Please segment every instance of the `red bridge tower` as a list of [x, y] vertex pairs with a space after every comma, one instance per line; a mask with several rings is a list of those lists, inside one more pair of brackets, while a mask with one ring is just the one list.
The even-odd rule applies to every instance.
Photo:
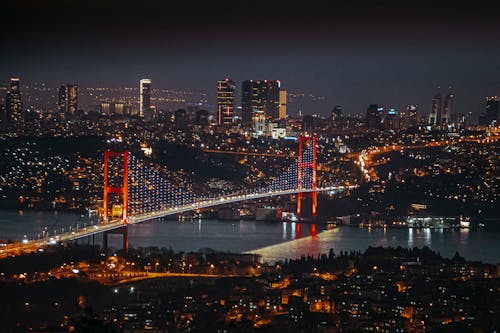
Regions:
[[[311, 173], [312, 181], [311, 188], [304, 188], [313, 191], [303, 192], [298, 191], [297, 200], [297, 216], [299, 220], [302, 212], [302, 200], [305, 195], [310, 195], [312, 203], [312, 217], [315, 218], [316, 217], [317, 203], [317, 195], [316, 160], [317, 162], [316, 155], [317, 144], [316, 135], [301, 135], [299, 138], [298, 170], [298, 188], [299, 190], [303, 188], [302, 179], [308, 172]], [[310, 147], [312, 144], [312, 159], [305, 159], [303, 152], [304, 149]]]

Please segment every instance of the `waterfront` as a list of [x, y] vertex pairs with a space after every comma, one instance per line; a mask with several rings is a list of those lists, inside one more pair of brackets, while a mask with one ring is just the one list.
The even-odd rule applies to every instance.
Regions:
[[[457, 251], [468, 260], [479, 260], [490, 263], [500, 263], [500, 246], [498, 242], [499, 232], [483, 230], [454, 229], [374, 229], [350, 227], [338, 227], [331, 230], [324, 230], [321, 224], [314, 225], [302, 223], [279, 223], [244, 221], [199, 220], [179, 222], [170, 220], [153, 221], [131, 226], [129, 230], [130, 245], [134, 247], [154, 246], [171, 248], [176, 251], [196, 251], [202, 248], [209, 248], [221, 251], [260, 253], [264, 260], [269, 262], [308, 255], [316, 256], [320, 253], [327, 253], [331, 247], [335, 252], [350, 250], [363, 250], [370, 246], [388, 246], [417, 247], [428, 246], [446, 256], [453, 256]], [[92, 223], [96, 220], [88, 216], [58, 212], [2, 211], [0, 219], [0, 239], [20, 240], [25, 234], [29, 237], [36, 236], [46, 226], [51, 230]], [[120, 246], [120, 235], [110, 235], [110, 246]], [[95, 237], [97, 243], [102, 237]]]

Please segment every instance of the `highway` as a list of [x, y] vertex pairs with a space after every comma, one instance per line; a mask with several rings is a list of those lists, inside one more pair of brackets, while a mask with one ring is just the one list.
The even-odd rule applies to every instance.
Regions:
[[383, 164], [386, 162], [376, 162], [372, 159], [378, 155], [385, 154], [393, 151], [397, 151], [413, 149], [421, 149], [426, 148], [439, 147], [457, 143], [466, 142], [484, 144], [494, 143], [500, 140], [500, 133], [497, 131], [493, 131], [492, 134], [484, 136], [473, 136], [463, 137], [456, 139], [451, 139], [435, 141], [431, 141], [426, 143], [420, 143], [412, 145], [388, 145], [377, 147], [368, 148], [358, 153], [352, 153], [347, 156], [353, 158], [355, 162], [359, 167], [366, 181], [377, 181], [379, 178], [372, 166]]
[[[150, 220], [167, 216], [210, 207], [226, 204], [275, 196], [295, 194], [300, 192], [305, 193], [317, 191], [318, 192], [333, 192], [335, 193], [356, 188], [356, 184], [349, 186], [334, 186], [320, 187], [315, 190], [311, 189], [296, 189], [280, 191], [255, 193], [249, 194], [232, 194], [202, 201], [197, 201], [188, 205], [180, 206], [140, 215], [130, 216], [128, 222], [129, 225], [141, 223]], [[50, 236], [46, 236], [35, 240], [27, 240], [24, 242], [18, 242], [10, 244], [0, 250], [0, 259], [6, 257], [19, 255], [36, 251], [41, 248], [61, 242], [72, 241], [115, 229], [123, 227], [124, 223], [120, 218], [109, 222], [80, 228], [75, 228], [70, 231]]]

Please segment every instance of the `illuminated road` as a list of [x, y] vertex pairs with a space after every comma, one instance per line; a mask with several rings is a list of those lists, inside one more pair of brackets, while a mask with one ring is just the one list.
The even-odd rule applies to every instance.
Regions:
[[358, 153], [349, 154], [348, 157], [353, 158], [360, 169], [366, 181], [375, 181], [379, 179], [374, 168], [374, 166], [387, 163], [383, 161], [374, 161], [375, 156], [395, 151], [414, 149], [421, 149], [426, 148], [439, 147], [457, 143], [466, 142], [484, 144], [494, 143], [495, 142], [500, 141], [500, 133], [497, 131], [492, 131], [492, 135], [480, 136], [470, 136], [457, 139], [452, 139], [436, 141], [431, 141], [425, 144], [403, 145], [388, 145], [377, 147], [368, 148]]
[[[70, 231], [34, 240], [30, 240], [25, 243], [19, 242], [9, 244], [0, 251], [0, 258], [19, 255], [36, 251], [41, 248], [59, 242], [71, 241], [119, 228], [124, 226], [123, 221], [120, 219], [111, 221], [108, 223], [76, 228]], [[138, 224], [150, 220], [167, 216], [220, 205], [264, 198], [268, 197], [303, 193], [315, 191], [311, 189], [293, 189], [291, 190], [246, 194], [232, 194], [202, 201], [197, 201], [192, 204], [170, 208], [150, 213], [139, 215], [129, 217], [129, 224]], [[350, 186], [333, 186], [317, 188], [316, 192], [325, 192], [336, 193], [356, 188], [358, 187], [354, 185]]]

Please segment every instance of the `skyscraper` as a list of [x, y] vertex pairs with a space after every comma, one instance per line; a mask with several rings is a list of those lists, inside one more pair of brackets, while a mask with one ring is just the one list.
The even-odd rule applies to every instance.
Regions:
[[453, 111], [453, 106], [454, 94], [450, 91], [444, 101], [442, 109], [440, 124], [450, 124], [451, 122], [451, 118]]
[[67, 115], [73, 115], [77, 111], [78, 107], [78, 85], [71, 85], [62, 85], [59, 89], [59, 93], [58, 106], [59, 114], [63, 117]]
[[404, 126], [405, 128], [409, 128], [415, 126], [417, 126], [418, 122], [418, 110], [416, 105], [408, 105], [406, 108], [406, 112], [404, 122]]
[[286, 119], [287, 115], [287, 91], [283, 89], [280, 89], [279, 94], [279, 119]]
[[140, 82], [140, 96], [139, 111], [139, 115], [141, 118], [145, 118], [149, 121], [152, 117], [151, 112], [151, 80], [149, 79], [141, 79]]
[[432, 104], [431, 111], [429, 115], [429, 119], [428, 124], [432, 126], [435, 125], [439, 125], [441, 122], [442, 102], [442, 98], [441, 93], [437, 93], [432, 100]]
[[230, 79], [226, 78], [226, 79], [217, 81], [217, 104], [218, 116], [217, 120], [219, 125], [231, 125], [233, 121], [234, 109], [234, 100], [235, 86], [234, 82]]
[[478, 124], [486, 126], [491, 125], [494, 121], [498, 122], [500, 113], [500, 97], [498, 96], [494, 96], [492, 97], [488, 97], [486, 100], [486, 108], [484, 112], [480, 114]]
[[385, 129], [392, 130], [399, 130], [400, 128], [400, 118], [399, 113], [396, 109], [392, 108], [393, 109], [389, 109], [385, 117], [384, 124]]
[[280, 91], [281, 85], [279, 80], [247, 80], [242, 83], [242, 120], [245, 125], [252, 121], [252, 115], [254, 112], [263, 111], [267, 119], [276, 120], [280, 118]]
[[20, 82], [19, 78], [10, 78], [10, 86], [8, 91], [6, 95], [6, 106], [5, 104], [7, 119], [8, 121], [14, 123], [22, 122], [24, 119], [23, 109], [20, 88]]
[[366, 112], [366, 124], [369, 129], [378, 130], [380, 131], [382, 118], [381, 113], [383, 110], [383, 108], [379, 107], [378, 104], [370, 104], [367, 109]]
[[334, 108], [331, 112], [331, 120], [333, 121], [337, 121], [341, 119], [342, 115], [342, 106], [338, 105], [334, 107]]
[[259, 81], [247, 80], [242, 83], [242, 94], [241, 98], [242, 114], [242, 120], [243, 124], [247, 125], [252, 122], [253, 118], [252, 116], [254, 112], [263, 111], [260, 99], [259, 85]]

